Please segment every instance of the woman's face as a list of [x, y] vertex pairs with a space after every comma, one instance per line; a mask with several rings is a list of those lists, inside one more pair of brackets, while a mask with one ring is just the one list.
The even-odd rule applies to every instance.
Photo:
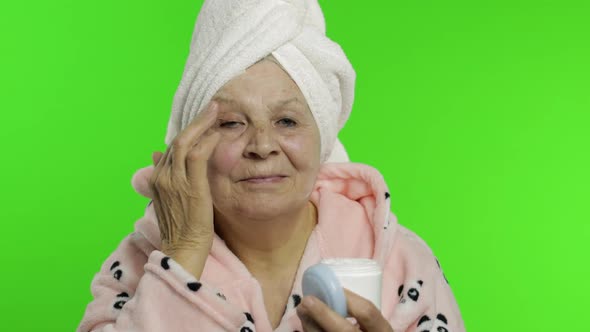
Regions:
[[219, 105], [219, 114], [214, 129], [221, 133], [221, 139], [209, 161], [208, 176], [214, 205], [216, 212], [228, 217], [241, 216], [259, 220], [268, 219], [299, 210], [307, 203], [320, 167], [320, 137], [318, 128], [303, 95], [293, 80], [275, 62], [264, 60], [248, 68], [246, 72], [234, 78], [220, 89], [213, 98]]

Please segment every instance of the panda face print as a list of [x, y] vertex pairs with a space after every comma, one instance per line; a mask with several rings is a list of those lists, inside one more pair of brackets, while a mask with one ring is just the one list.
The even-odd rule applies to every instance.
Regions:
[[110, 270], [111, 271], [115, 270], [113, 274], [113, 277], [118, 280], [120, 280], [122, 276], [123, 272], [120, 268], [118, 269], [116, 269], [120, 266], [120, 262], [118, 261], [116, 261], [111, 265]]
[[406, 303], [407, 299], [409, 299], [415, 302], [417, 302], [419, 298], [421, 289], [423, 284], [423, 280], [417, 280], [407, 284], [405, 293], [404, 290], [404, 286], [406, 286], [402, 284], [398, 289], [398, 295], [400, 298], [400, 303]]
[[417, 331], [424, 332], [434, 331], [441, 332], [450, 332], [448, 329], [446, 317], [442, 313], [438, 313], [435, 319], [433, 320], [427, 315], [422, 316], [419, 321], [417, 327]]
[[128, 293], [126, 292], [122, 292], [116, 295], [116, 297], [115, 302], [113, 306], [116, 309], [122, 309], [125, 304], [129, 299], [130, 298]]
[[301, 296], [298, 294], [292, 294], [288, 300], [285, 311], [289, 311], [295, 308], [300, 304], [301, 300]]
[[254, 332], [255, 330], [254, 320], [252, 315], [250, 313], [246, 312], [244, 312], [246, 319], [245, 323], [242, 325], [239, 331], [242, 332]]

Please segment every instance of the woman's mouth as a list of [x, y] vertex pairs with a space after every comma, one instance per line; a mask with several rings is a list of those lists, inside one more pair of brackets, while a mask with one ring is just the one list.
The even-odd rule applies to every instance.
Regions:
[[276, 183], [280, 182], [286, 177], [282, 176], [269, 176], [265, 177], [254, 177], [243, 180], [245, 182], [253, 184], [259, 184]]

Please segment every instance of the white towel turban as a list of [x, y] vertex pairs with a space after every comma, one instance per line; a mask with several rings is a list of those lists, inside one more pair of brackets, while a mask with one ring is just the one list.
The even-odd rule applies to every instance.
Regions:
[[354, 97], [355, 72], [340, 46], [326, 37], [324, 17], [317, 0], [206, 0], [201, 8], [192, 36], [189, 54], [179, 86], [175, 94], [165, 142], [168, 146], [173, 140], [208, 103], [214, 95], [224, 84], [267, 55], [272, 54], [296, 83], [305, 97], [319, 129], [321, 140], [321, 161], [347, 161], [346, 153], [337, 138], [338, 133], [349, 117]]

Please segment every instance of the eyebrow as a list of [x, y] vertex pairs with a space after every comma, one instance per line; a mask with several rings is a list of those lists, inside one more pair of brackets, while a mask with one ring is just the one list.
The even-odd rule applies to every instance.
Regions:
[[[302, 105], [303, 106], [305, 106], [305, 102], [304, 104], [298, 97], [292, 97], [292, 98], [281, 100], [270, 105], [272, 109], [273, 108], [277, 108], [292, 103], [298, 103]], [[217, 95], [219, 96], [215, 96], [212, 100], [228, 104], [233, 104], [237, 105], [238, 103], [236, 100], [224, 95]]]

